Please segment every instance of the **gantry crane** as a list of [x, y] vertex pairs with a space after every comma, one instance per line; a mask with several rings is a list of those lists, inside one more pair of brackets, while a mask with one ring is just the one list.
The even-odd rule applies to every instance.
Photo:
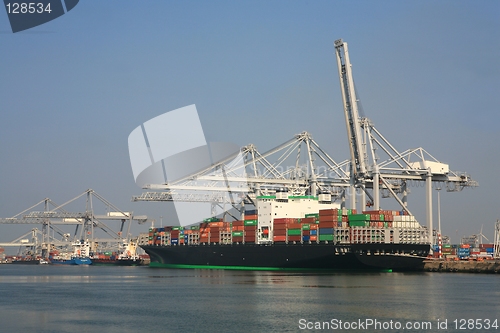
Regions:
[[[450, 171], [448, 165], [440, 162], [422, 148], [410, 149], [404, 152], [398, 152], [390, 142], [379, 132], [368, 118], [360, 116], [358, 110], [358, 100], [355, 89], [347, 43], [340, 39], [334, 42], [336, 54], [347, 133], [351, 156], [350, 180], [352, 195], [356, 188], [362, 189], [361, 208], [371, 204], [376, 211], [380, 208], [380, 190], [386, 191], [386, 197], [393, 197], [400, 204], [402, 209], [411, 214], [407, 206], [407, 181], [424, 181], [426, 189], [426, 207], [427, 225], [431, 237], [433, 232], [432, 211], [432, 182], [445, 182], [448, 191], [459, 191], [466, 187], [478, 186], [477, 182], [471, 179], [468, 174]], [[351, 208], [356, 208], [355, 194], [351, 196]], [[377, 150], [386, 156], [384, 160], [378, 155]], [[366, 197], [367, 196], [372, 200], [367, 203]], [[398, 194], [402, 195], [399, 199]]]
[[[133, 212], [125, 212], [119, 209], [93, 190], [89, 189], [61, 205], [57, 205], [51, 199], [46, 198], [36, 204], [17, 214], [9, 218], [0, 218], [0, 224], [42, 224], [42, 230], [33, 229], [32, 237], [29, 242], [23, 242], [20, 240], [26, 236], [24, 235], [13, 241], [0, 244], [0, 246], [20, 246], [31, 247], [42, 254], [43, 257], [47, 257], [52, 247], [58, 247], [70, 245], [73, 240], [87, 239], [91, 240], [92, 246], [96, 244], [121, 244], [130, 241], [130, 229], [132, 221], [143, 223], [148, 219], [147, 216], [134, 216]], [[82, 197], [86, 197], [86, 206], [84, 212], [69, 212], [65, 210], [66, 206]], [[105, 205], [106, 215], [98, 215], [94, 213], [94, 198]], [[119, 231], [114, 230], [103, 221], [121, 221]], [[63, 225], [75, 226], [75, 231], [73, 236], [60, 228]], [[96, 233], [97, 229], [105, 233], [109, 238], [97, 237]], [[43, 203], [43, 210], [32, 210]], [[55, 234], [62, 237], [60, 239], [56, 239]], [[41, 240], [38, 241], [37, 235], [41, 235]], [[123, 229], [127, 223], [127, 231]]]

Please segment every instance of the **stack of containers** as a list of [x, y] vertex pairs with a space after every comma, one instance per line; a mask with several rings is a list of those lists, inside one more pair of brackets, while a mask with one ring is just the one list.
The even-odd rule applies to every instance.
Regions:
[[342, 223], [342, 218], [339, 214], [339, 210], [335, 209], [326, 209], [319, 211], [319, 222], [318, 226], [319, 234], [319, 238], [318, 238], [320, 242], [325, 241], [333, 241], [334, 237], [334, 228], [337, 228], [339, 224], [339, 219]]
[[180, 245], [184, 244], [184, 229], [183, 227], [179, 227], [175, 226], [177, 227], [172, 227], [172, 231], [170, 233], [170, 244], [173, 245]]
[[457, 250], [457, 254], [460, 259], [464, 259], [469, 258], [471, 253], [470, 252], [470, 245], [468, 244], [461, 244], [459, 248]]
[[149, 228], [148, 241], [148, 245], [153, 245], [154, 232], [155, 228]]
[[220, 235], [221, 229], [224, 225], [224, 223], [220, 221], [215, 222], [215, 221], [208, 223], [208, 231], [210, 235], [210, 243], [219, 243], [220, 241]]
[[[303, 240], [306, 241], [317, 242], [318, 240], [318, 231], [319, 217], [319, 213], [311, 213], [309, 214], [305, 214], [305, 217], [301, 222], [305, 223], [309, 223], [309, 229], [308, 231], [304, 224], [303, 227]], [[307, 239], [308, 234], [309, 235], [309, 239]]]
[[287, 242], [301, 242], [302, 238], [302, 226], [300, 222], [300, 219], [294, 219], [294, 221], [293, 222], [286, 225], [287, 229]]
[[211, 241], [211, 228], [209, 224], [210, 222], [202, 222], [204, 223], [200, 223], [199, 230], [199, 242], [202, 243], [210, 243]]
[[[362, 212], [362, 214], [353, 214], [349, 216], [349, 227], [361, 227], [384, 228], [393, 228], [393, 221], [403, 221], [414, 222], [414, 218], [409, 216], [404, 217], [400, 215], [400, 211], [380, 210], [367, 210]], [[415, 227], [414, 224], [410, 226]], [[395, 218], [396, 215], [399, 218]], [[397, 226], [400, 227], [399, 223]]]
[[451, 245], [452, 244], [443, 244], [441, 250], [442, 250], [442, 254], [443, 256], [447, 256], [456, 254], [453, 249]]
[[232, 242], [235, 243], [243, 243], [244, 239], [244, 221], [240, 220], [236, 221], [233, 221], [232, 224]]
[[[245, 212], [244, 223], [244, 242], [247, 243], [255, 243], [258, 223], [258, 218], [257, 211], [247, 211]], [[250, 213], [254, 213], [255, 214], [250, 214]]]
[[480, 253], [484, 255], [484, 254], [493, 256], [494, 254], [494, 244], [480, 244]]
[[[317, 227], [316, 222], [319, 219], [319, 214], [315, 214], [318, 215], [318, 216], [310, 216], [313, 214], [307, 214], [305, 218], [301, 218], [300, 221], [302, 233], [301, 232], [302, 239], [300, 239], [304, 242], [308, 242], [311, 241], [311, 227], [315, 227], [317, 231]], [[316, 241], [317, 239], [313, 240]]]
[[283, 243], [287, 242], [287, 234], [288, 226], [291, 225], [298, 223], [298, 219], [294, 218], [277, 218], [273, 220], [273, 242], [278, 243]]

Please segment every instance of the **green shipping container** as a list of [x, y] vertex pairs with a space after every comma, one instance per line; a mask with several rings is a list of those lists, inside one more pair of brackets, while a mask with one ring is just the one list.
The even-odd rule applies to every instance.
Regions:
[[308, 213], [310, 214], [305, 214], [305, 218], [315, 217], [317, 218], [319, 217], [319, 213]]
[[301, 229], [288, 229], [287, 234], [287, 235], [292, 236], [300, 236], [301, 234]]
[[335, 236], [331, 235], [319, 235], [319, 241], [333, 241], [333, 237]]
[[245, 220], [244, 222], [244, 226], [256, 226], [258, 224], [258, 220]]
[[241, 231], [233, 231], [232, 234], [232, 236], [243, 236], [243, 233], [245, 232]]
[[349, 221], [349, 226], [352, 227], [362, 227], [369, 226], [369, 222], [363, 221]]
[[349, 216], [349, 221], [369, 221], [370, 219], [370, 215], [368, 214], [353, 214]]
[[383, 214], [380, 214], [379, 221], [385, 221], [385, 218]]
[[308, 224], [303, 224], [302, 226], [302, 230], [310, 230], [310, 225]]

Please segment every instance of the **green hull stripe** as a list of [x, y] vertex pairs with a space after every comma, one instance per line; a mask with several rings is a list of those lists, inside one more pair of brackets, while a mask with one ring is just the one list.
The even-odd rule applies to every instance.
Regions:
[[[290, 268], [270, 267], [248, 266], [227, 266], [205, 265], [198, 265], [176, 264], [164, 264], [156, 262], [151, 262], [149, 267], [156, 268], [165, 268], [188, 269], [209, 269], [232, 270], [241, 270], [264, 271], [352, 271], [354, 270], [340, 269], [322, 269], [300, 268]], [[388, 272], [392, 272], [392, 269], [375, 269], [375, 271]], [[366, 271], [365, 269], [360, 271]]]

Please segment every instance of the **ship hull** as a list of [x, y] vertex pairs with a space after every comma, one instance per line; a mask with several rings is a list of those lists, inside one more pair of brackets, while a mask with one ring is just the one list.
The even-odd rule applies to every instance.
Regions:
[[12, 264], [29, 265], [37, 265], [41, 264], [41, 263], [40, 259], [33, 259], [31, 260], [14, 260], [11, 262]]
[[92, 263], [93, 265], [102, 266], [137, 266], [142, 265], [142, 259], [137, 260], [131, 259], [113, 259], [115, 260], [107, 259], [92, 259]]
[[92, 264], [92, 261], [88, 258], [73, 258], [71, 259], [66, 260], [60, 259], [62, 260], [56, 259], [51, 259], [50, 262], [51, 264], [56, 265], [88, 265]]
[[253, 270], [391, 270], [396, 271], [423, 270], [423, 262], [429, 251], [429, 245], [423, 244], [355, 244], [337, 245], [321, 243], [301, 244], [274, 244], [266, 245], [252, 244], [228, 244], [164, 246], [148, 245], [141, 246], [149, 255], [151, 259], [150, 267], [185, 268], [242, 269]]

